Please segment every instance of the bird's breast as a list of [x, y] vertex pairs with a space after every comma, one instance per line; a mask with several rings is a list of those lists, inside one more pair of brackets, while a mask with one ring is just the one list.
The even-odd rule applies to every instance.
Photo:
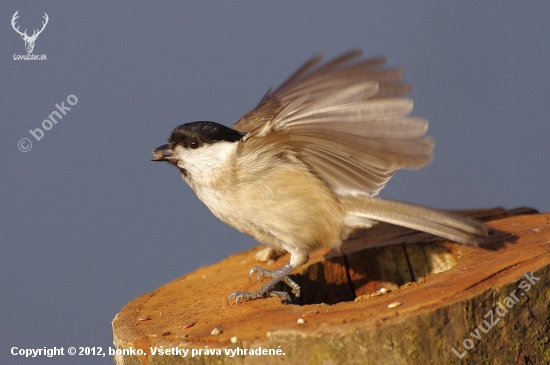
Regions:
[[303, 248], [309, 250], [323, 246], [335, 247], [339, 245], [343, 227], [343, 212], [340, 202], [331, 192], [326, 185], [308, 170], [305, 166], [297, 164], [281, 164], [274, 160], [265, 162], [260, 159], [248, 168], [238, 164], [206, 185], [190, 184], [201, 201], [221, 220], [244, 233], [252, 235], [259, 241], [278, 249], [285, 249], [290, 246]]

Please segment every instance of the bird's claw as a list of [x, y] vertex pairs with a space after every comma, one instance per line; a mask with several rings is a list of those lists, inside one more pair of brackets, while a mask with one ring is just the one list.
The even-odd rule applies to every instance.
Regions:
[[[252, 276], [255, 272], [258, 282], [264, 277], [273, 278], [279, 274], [279, 270], [270, 270], [264, 269], [258, 266], [255, 266], [250, 269], [248, 276], [250, 281]], [[297, 297], [301, 296], [300, 295], [300, 286], [294, 281], [287, 276], [281, 279], [285, 283], [292, 289], [292, 293]]]
[[300, 287], [298, 284], [288, 277], [288, 274], [295, 268], [290, 263], [281, 268], [273, 271], [264, 269], [258, 266], [254, 266], [249, 272], [249, 281], [251, 276], [256, 273], [258, 281], [263, 277], [273, 278], [271, 280], [256, 292], [243, 292], [237, 291], [230, 294], [227, 298], [227, 305], [230, 299], [235, 298], [235, 303], [238, 303], [242, 300], [253, 300], [268, 297], [277, 297], [289, 303], [292, 302], [289, 293], [282, 291], [276, 291], [272, 290], [276, 284], [282, 281], [292, 288], [292, 292], [296, 297], [300, 297]]
[[227, 299], [227, 303], [229, 306], [229, 302], [232, 297], [236, 298], [235, 299], [235, 303], [238, 304], [242, 300], [253, 300], [258, 299], [264, 297], [277, 297], [289, 303], [292, 302], [289, 294], [283, 291], [264, 291], [260, 290], [255, 292], [241, 292], [237, 291], [230, 294]]
[[249, 272], [248, 276], [249, 280], [251, 280], [251, 276], [255, 273], [256, 273], [257, 281], [260, 281], [262, 277], [263, 276], [270, 277], [274, 277], [270, 275], [273, 273], [273, 272], [269, 270], [266, 270], [258, 266], [253, 266]]

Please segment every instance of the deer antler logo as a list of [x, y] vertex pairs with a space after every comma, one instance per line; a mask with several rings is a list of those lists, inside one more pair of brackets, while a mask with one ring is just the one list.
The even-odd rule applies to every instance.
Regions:
[[18, 11], [16, 11], [12, 18], [11, 24], [14, 30], [19, 34], [20, 34], [25, 43], [25, 47], [28, 54], [32, 53], [34, 48], [36, 39], [41, 33], [47, 25], [49, 18], [46, 12], [43, 17], [46, 21], [41, 24], [43, 24], [42, 29], [38, 30], [35, 29], [32, 36], [28, 36], [26, 32], [27, 30], [26, 28], [24, 32], [19, 31], [19, 25], [16, 29], [16, 19], [19, 18]]

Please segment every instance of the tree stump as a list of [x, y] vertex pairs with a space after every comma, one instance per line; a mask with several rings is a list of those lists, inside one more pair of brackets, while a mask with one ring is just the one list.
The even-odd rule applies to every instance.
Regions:
[[[262, 285], [246, 276], [254, 264], [274, 270], [289, 262], [286, 254], [268, 266], [255, 261], [255, 254], [266, 247], [262, 246], [229, 257], [223, 261], [188, 274], [129, 302], [113, 320], [114, 342], [116, 349], [115, 362], [119, 365], [142, 364], [492, 364], [550, 364], [550, 213], [540, 214], [528, 207], [509, 210], [495, 209], [459, 212], [486, 221], [496, 232], [485, 249], [475, 248], [453, 243], [409, 229], [381, 223], [369, 230], [359, 231], [339, 251], [319, 250], [312, 254], [308, 263], [290, 276], [303, 288], [300, 298], [293, 297], [293, 304], [284, 304], [277, 298], [227, 304], [226, 298], [232, 291], [254, 291]], [[374, 240], [385, 247], [362, 249], [364, 242]]]

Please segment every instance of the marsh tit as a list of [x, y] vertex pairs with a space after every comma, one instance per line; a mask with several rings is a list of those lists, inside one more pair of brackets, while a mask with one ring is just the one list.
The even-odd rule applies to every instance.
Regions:
[[176, 166], [201, 201], [222, 221], [276, 250], [290, 252], [290, 262], [273, 272], [256, 266], [249, 273], [272, 278], [256, 292], [234, 292], [227, 299], [234, 298], [236, 302], [274, 296], [287, 300], [291, 297], [285, 292], [272, 290], [281, 280], [289, 285], [296, 296], [300, 295], [300, 287], [288, 277], [294, 269], [307, 262], [311, 251], [321, 247], [338, 248], [354, 228], [370, 228], [379, 221], [415, 229], [464, 244], [478, 246], [488, 234], [487, 227], [469, 218], [405, 203], [378, 198], [378, 193], [398, 169], [418, 169], [432, 162], [433, 139], [425, 135], [429, 124], [426, 120], [408, 115], [413, 109], [413, 100], [400, 96], [409, 92], [410, 86], [400, 82], [402, 70], [386, 67], [384, 58], [362, 59], [360, 51], [352, 51], [320, 66], [321, 55], [309, 60], [275, 90], [269, 90], [254, 109], [242, 117], [230, 128], [214, 122], [196, 122], [180, 125], [174, 129], [167, 143], [153, 150], [153, 161], [166, 161]]

